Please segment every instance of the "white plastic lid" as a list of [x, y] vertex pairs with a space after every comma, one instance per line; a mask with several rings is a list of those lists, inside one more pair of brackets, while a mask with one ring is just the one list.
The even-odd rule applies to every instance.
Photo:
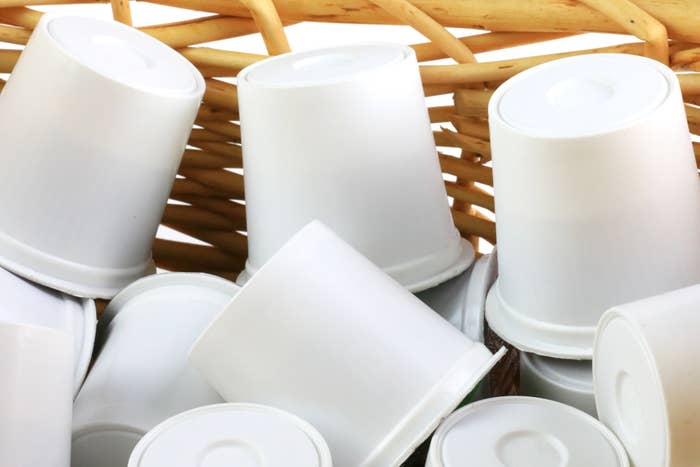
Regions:
[[580, 392], [593, 394], [592, 369], [592, 362], [589, 360], [571, 360], [551, 358], [528, 353], [522, 351], [521, 358], [542, 378], [571, 390], [575, 390]]
[[504, 123], [517, 130], [533, 136], [562, 138], [583, 136], [613, 131], [647, 115], [664, 101], [669, 91], [668, 75], [672, 73], [660, 63], [646, 58], [627, 54], [591, 54], [560, 59], [534, 67], [511, 78], [496, 93], [489, 111], [496, 111]]
[[456, 412], [446, 420], [433, 437], [430, 449], [428, 465], [432, 467], [463, 467], [468, 465], [490, 467], [628, 467], [629, 462], [622, 446], [612, 433], [594, 418], [578, 410], [560, 403], [542, 399], [526, 397], [499, 397], [485, 400], [471, 404]]
[[312, 426], [295, 416], [275, 408], [251, 404], [220, 404], [195, 409], [170, 418], [150, 431], [136, 446], [129, 461], [130, 467], [332, 467], [330, 452], [322, 437]]
[[615, 432], [625, 446], [635, 467], [646, 467], [668, 465], [669, 435], [665, 401], [661, 383], [652, 354], [645, 342], [637, 323], [616, 311], [610, 311], [605, 314], [600, 323], [595, 348], [595, 358], [593, 368], [597, 406], [599, 419]]
[[115, 21], [105, 21], [92, 18], [75, 16], [56, 16], [49, 19], [47, 23], [47, 31], [66, 53], [86, 67], [108, 78], [135, 88], [157, 93], [190, 95], [203, 86], [203, 79], [194, 66], [183, 57], [165, 44], [142, 32]]
[[341, 46], [281, 55], [257, 63], [246, 68], [239, 76], [239, 80], [244, 80], [252, 84], [274, 87], [292, 87], [315, 86], [351, 80], [359, 75], [377, 70], [388, 65], [402, 61], [415, 53], [408, 47], [392, 44], [381, 44], [380, 43]]
[[30, 324], [36, 326], [51, 328], [65, 332], [72, 336], [74, 344], [74, 391], [76, 395], [86, 374], [92, 355], [97, 320], [94, 300], [76, 298], [33, 283], [0, 268], [0, 289], [3, 299], [0, 308], [0, 321], [18, 324]]

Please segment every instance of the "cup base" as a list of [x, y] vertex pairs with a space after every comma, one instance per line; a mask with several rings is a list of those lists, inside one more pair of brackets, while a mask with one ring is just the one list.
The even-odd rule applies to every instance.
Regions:
[[543, 356], [562, 359], [581, 360], [592, 360], [593, 346], [595, 334], [595, 326], [588, 327], [580, 326], [567, 326], [539, 321], [528, 317], [517, 311], [504, 301], [499, 289], [498, 279], [488, 294], [486, 305], [486, 318], [490, 328], [501, 338], [521, 351], [532, 353]]
[[136, 267], [124, 268], [100, 268], [69, 261], [43, 252], [20, 242], [6, 234], [0, 232], [0, 266], [24, 278], [36, 283], [77, 297], [111, 299], [123, 288], [143, 276], [155, 273], [155, 264], [151, 258]]
[[482, 345], [476, 344], [470, 348], [444, 377], [435, 386], [397, 426], [361, 465], [361, 467], [384, 467], [390, 465], [399, 465], [407, 459], [430, 435], [447, 416], [451, 414], [498, 362], [506, 352], [504, 347], [493, 355]]
[[[421, 292], [443, 283], [457, 276], [468, 269], [473, 263], [475, 259], [475, 253], [472, 245], [463, 238], [460, 237], [456, 251], [457, 253], [450, 263], [438, 272], [426, 278], [415, 281], [408, 284], [402, 284], [407, 290], [413, 293]], [[418, 271], [435, 269], [432, 265], [440, 258], [440, 254], [435, 254], [428, 257], [417, 262], [410, 263], [405, 266], [393, 267], [389, 270], [385, 270], [390, 276], [403, 277], [417, 276]], [[246, 267], [239, 275], [236, 280], [237, 285], [242, 287], [255, 273], [258, 269], [251, 265], [249, 261], [246, 261]]]

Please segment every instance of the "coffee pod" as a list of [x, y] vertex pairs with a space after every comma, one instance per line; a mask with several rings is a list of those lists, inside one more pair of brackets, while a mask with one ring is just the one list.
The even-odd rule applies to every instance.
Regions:
[[499, 278], [486, 304], [489, 326], [505, 340], [521, 350], [555, 358], [591, 360], [596, 326], [603, 312], [609, 307], [700, 282], [700, 186], [678, 79], [670, 69], [657, 61], [627, 54], [591, 54], [561, 59], [531, 68], [507, 81], [495, 92], [488, 106], [498, 222]]
[[306, 422], [292, 414], [275, 408], [253, 404], [218, 404], [194, 409], [172, 417], [151, 430], [136, 446], [129, 460], [128, 467], [191, 467], [195, 466], [266, 467], [333, 467], [328, 446], [318, 431]]
[[195, 343], [190, 354], [190, 361], [228, 402], [245, 401], [275, 406], [299, 415], [317, 428], [328, 442], [336, 467], [382, 467], [399, 465], [428, 437], [442, 419], [455, 409], [499, 359], [502, 354], [492, 355], [484, 345], [470, 340], [322, 224], [316, 220], [301, 230], [256, 273]]
[[390, 44], [365, 44], [341, 46], [278, 56], [250, 65], [237, 76], [244, 164], [249, 255], [245, 270], [239, 279], [241, 285], [281, 248], [289, 238], [308, 223], [317, 219], [328, 225], [343, 239], [411, 291], [425, 290], [465, 271], [474, 259], [474, 249], [461, 236], [453, 224], [426, 106], [415, 52], [409, 47]]
[[629, 461], [624, 449], [615, 435], [596, 419], [572, 407], [550, 400], [528, 397], [498, 397], [477, 402], [464, 407], [447, 418], [432, 438], [426, 467], [463, 467], [467, 465], [482, 467], [524, 466], [531, 467], [629, 467]]
[[520, 394], [527, 396], [539, 397], [556, 401], [569, 405], [585, 412], [592, 416], [597, 417], [592, 377], [592, 362], [588, 360], [573, 360], [555, 359], [522, 352], [520, 356]]
[[32, 283], [0, 268], [0, 293], [3, 298], [0, 308], [0, 322], [30, 325], [55, 329], [66, 333], [71, 336], [73, 343], [73, 394], [76, 396], [86, 375], [92, 356], [97, 321], [95, 304], [93, 300], [76, 298]]
[[195, 339], [236, 293], [239, 288], [231, 282], [211, 275], [187, 273], [154, 274], [127, 287], [110, 302], [101, 319], [98, 331], [98, 356], [75, 402], [72, 441], [72, 467], [124, 467], [134, 446], [145, 433], [164, 420], [176, 414], [193, 408], [223, 402], [221, 398], [187, 362], [187, 353]]
[[600, 420], [616, 433], [626, 448], [634, 467], [696, 467], [700, 461], [700, 445], [697, 440], [700, 429], [700, 401], [697, 396], [700, 385], [700, 365], [694, 357], [700, 353], [700, 342], [696, 333], [700, 326], [700, 286], [695, 286], [614, 307], [604, 315], [598, 328], [593, 365], [593, 372], [597, 407]]
[[70, 467], [70, 440], [72, 397], [74, 384], [73, 359], [73, 338], [68, 333], [55, 329], [24, 324], [0, 322], [0, 464], [4, 467]]
[[0, 97], [0, 164], [0, 266], [30, 280], [76, 296], [110, 299], [123, 287], [142, 276], [154, 272], [151, 247], [205, 88], [203, 78], [192, 64], [174, 50], [142, 32], [118, 22], [79, 17], [44, 15], [35, 28]]

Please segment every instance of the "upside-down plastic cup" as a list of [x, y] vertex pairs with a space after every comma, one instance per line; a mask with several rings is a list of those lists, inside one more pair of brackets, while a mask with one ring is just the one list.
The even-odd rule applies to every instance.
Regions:
[[594, 54], [567, 58], [534, 67], [509, 80], [494, 93], [489, 105], [499, 248], [499, 278], [488, 300], [487, 318], [493, 331], [521, 350], [555, 358], [591, 359], [596, 326], [603, 312], [612, 306], [700, 282], [700, 188], [678, 80], [670, 68], [647, 58], [621, 54]]
[[432, 288], [416, 294], [425, 304], [438, 313], [475, 342], [485, 342], [484, 328], [485, 304], [488, 292], [495, 281], [498, 275], [496, 254], [494, 249], [494, 253], [485, 255], [480, 258], [466, 271], [458, 276]]
[[95, 304], [93, 300], [76, 298], [32, 283], [0, 268], [0, 295], [2, 299], [0, 306], [0, 322], [6, 322], [51, 328], [65, 332], [73, 337], [73, 390], [76, 395], [86, 375], [92, 355], [97, 321]]
[[635, 467], [692, 467], [700, 464], [700, 446], [698, 442], [700, 430], [700, 400], [697, 395], [700, 384], [700, 364], [696, 356], [700, 354], [700, 341], [696, 332], [700, 328], [700, 286], [695, 286], [614, 307], [604, 315], [598, 328], [593, 364], [594, 386], [599, 419], [615, 432], [626, 448]]
[[296, 232], [314, 219], [320, 220], [405, 287], [414, 292], [429, 288], [455, 276], [467, 269], [475, 257], [471, 245], [461, 238], [453, 223], [427, 112], [415, 53], [408, 47], [390, 44], [364, 44], [329, 48], [277, 56], [247, 67], [237, 76], [244, 163], [249, 256], [239, 283], [243, 283], [263, 265]]
[[0, 322], [0, 464], [4, 467], [70, 467], [70, 442], [72, 399], [74, 382], [73, 373], [73, 337], [64, 331], [32, 325]]
[[594, 417], [597, 417], [592, 377], [592, 362], [588, 360], [575, 360], [557, 359], [521, 352], [520, 357], [520, 395], [538, 397], [560, 402], [579, 409]]
[[318, 429], [329, 444], [335, 467], [382, 467], [399, 465], [465, 397], [501, 357], [492, 355], [484, 345], [471, 341], [321, 223], [316, 220], [301, 230], [267, 263], [259, 270], [193, 346], [189, 360], [228, 402], [247, 401], [278, 407], [302, 417]]
[[146, 34], [117, 22], [78, 17], [45, 15], [37, 25], [0, 97], [0, 213], [0, 265], [30, 280], [77, 296], [110, 298], [129, 283], [154, 270], [150, 249], [205, 88], [200, 72], [175, 51]]
[[629, 460], [623, 447], [613, 433], [593, 417], [572, 407], [550, 400], [528, 397], [497, 397], [474, 403], [459, 410], [446, 419], [432, 438], [426, 467], [462, 467], [466, 466], [491, 467], [517, 466], [532, 467], [629, 467]]
[[286, 467], [333, 467], [329, 449], [324, 439], [316, 429], [298, 417], [287, 412], [271, 407], [253, 404], [219, 404], [194, 409], [170, 418], [151, 430], [136, 446], [129, 460], [128, 467]]
[[187, 273], [154, 274], [127, 287], [110, 302], [100, 322], [98, 340], [99, 354], [75, 402], [72, 441], [73, 454], [71, 467], [124, 467], [134, 446], [145, 433], [164, 420], [176, 414], [193, 408], [222, 402], [221, 398], [187, 362], [187, 354], [192, 344], [202, 331], [237, 292], [238, 287], [229, 281], [211, 275]]

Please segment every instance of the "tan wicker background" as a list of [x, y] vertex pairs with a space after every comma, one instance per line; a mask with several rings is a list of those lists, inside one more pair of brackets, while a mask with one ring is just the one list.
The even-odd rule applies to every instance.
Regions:
[[[155, 3], [209, 13], [205, 18], [140, 28], [181, 52], [203, 72], [208, 87], [198, 116], [162, 224], [205, 243], [201, 245], [156, 238], [153, 254], [160, 268], [181, 271], [203, 271], [234, 279], [245, 264], [246, 252], [244, 193], [236, 88], [231, 81], [242, 68], [266, 56], [197, 46], [205, 43], [260, 32], [270, 55], [290, 51], [283, 26], [304, 21], [410, 25], [425, 36], [428, 41], [413, 46], [422, 65], [421, 70], [426, 96], [453, 95], [453, 104], [429, 108], [431, 121], [441, 126], [434, 132], [455, 222], [462, 235], [483, 250], [496, 241], [487, 109], [487, 103], [494, 89], [505, 80], [528, 67], [568, 55], [597, 52], [619, 52], [649, 56], [672, 66], [680, 75], [691, 132], [700, 136], [700, 35], [700, 1], [694, 0], [379, 0], [151, 0]], [[474, 54], [575, 35], [584, 32], [611, 32], [629, 36], [626, 44], [603, 48], [493, 62], [478, 63]], [[24, 45], [42, 14], [32, 6], [67, 3], [92, 3], [88, 0], [0, 0], [0, 42]], [[511, 352], [491, 378], [496, 393], [511, 393], [517, 379], [517, 353]], [[20, 53], [9, 46], [0, 50], [0, 73], [10, 73]], [[112, 0], [113, 17], [125, 23], [133, 23], [128, 0]], [[445, 27], [484, 29], [481, 34], [456, 39]], [[434, 64], [430, 62], [451, 57], [452, 64]], [[696, 158], [700, 163], [700, 144], [694, 143]]]

